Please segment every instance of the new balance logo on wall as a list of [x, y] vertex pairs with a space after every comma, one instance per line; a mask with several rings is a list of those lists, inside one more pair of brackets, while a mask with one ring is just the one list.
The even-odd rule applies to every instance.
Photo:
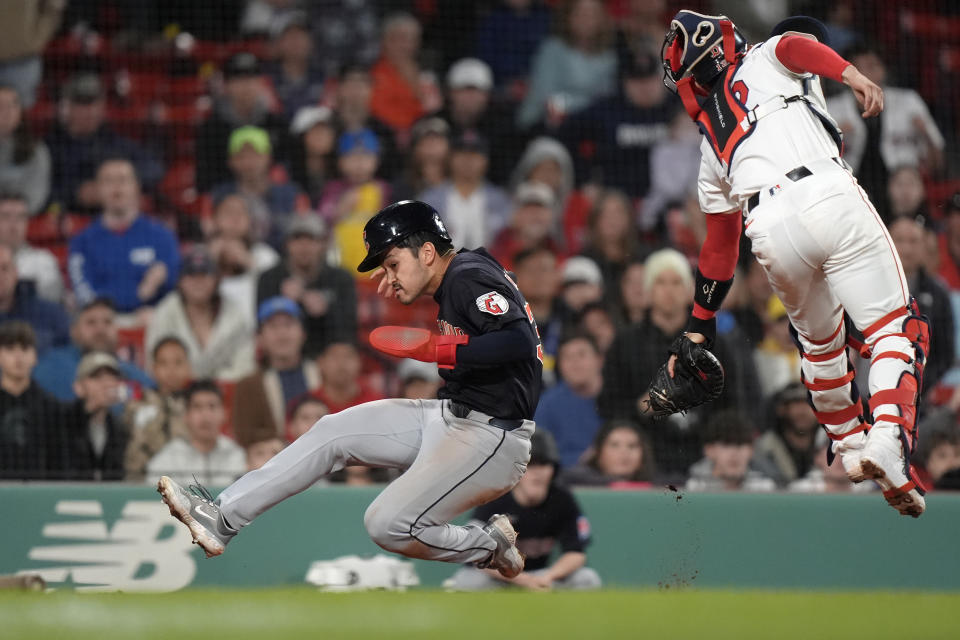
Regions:
[[53, 539], [63, 543], [38, 545], [30, 549], [28, 556], [37, 565], [17, 572], [41, 575], [52, 588], [69, 585], [84, 591], [172, 591], [188, 586], [196, 575], [196, 563], [190, 552], [195, 549], [189, 537], [174, 535], [167, 509], [160, 501], [127, 501], [119, 518], [110, 527], [104, 516], [101, 502], [96, 500], [63, 500], [56, 503], [55, 511], [59, 518], [42, 526], [42, 541]]

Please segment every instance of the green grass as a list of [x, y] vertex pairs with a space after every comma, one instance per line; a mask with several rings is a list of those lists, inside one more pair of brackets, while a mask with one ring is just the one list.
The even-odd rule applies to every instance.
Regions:
[[322, 593], [305, 588], [251, 590], [189, 590], [171, 594], [0, 593], [0, 639], [187, 639], [221, 640], [300, 638], [434, 638], [451, 639], [482, 638], [486, 640], [581, 638], [722, 639], [726, 638], [801, 639], [957, 638], [960, 633], [960, 595], [942, 593], [713, 591], [709, 590], [654, 591], [606, 591], [590, 593], [533, 593], [507, 592], [471, 594], [426, 591], [341, 594]]

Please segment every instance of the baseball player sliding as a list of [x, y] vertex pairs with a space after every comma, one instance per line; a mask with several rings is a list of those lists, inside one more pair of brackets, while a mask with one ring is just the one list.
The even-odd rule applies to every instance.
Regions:
[[484, 249], [455, 251], [438, 213], [423, 202], [404, 201], [386, 207], [368, 222], [363, 233], [368, 252], [358, 271], [381, 270], [379, 293], [408, 305], [422, 295], [432, 295], [438, 304], [439, 335], [418, 329], [382, 326], [370, 334], [371, 345], [389, 354], [437, 363], [446, 382], [438, 400], [389, 399], [367, 403], [327, 416], [261, 468], [246, 474], [214, 498], [203, 486], [182, 487], [167, 477], [160, 477], [158, 488], [172, 515], [185, 524], [208, 557], [221, 554], [230, 540], [245, 526], [274, 505], [313, 485], [318, 479], [349, 464], [404, 469], [367, 509], [363, 522], [370, 536], [382, 548], [410, 557], [489, 567], [512, 579], [524, 569], [524, 559], [515, 546], [516, 534], [507, 516], [493, 515], [484, 527], [451, 525], [451, 518], [510, 491], [526, 470], [534, 424], [530, 419], [538, 402], [542, 364], [538, 331], [526, 301], [504, 269]]
[[[809, 34], [788, 31], [749, 47], [735, 26], [726, 16], [710, 16], [684, 10], [674, 16], [662, 48], [665, 84], [677, 93], [703, 134], [698, 188], [700, 207], [707, 216], [707, 235], [700, 253], [694, 305], [687, 332], [672, 345], [670, 358], [651, 384], [649, 404], [654, 414], [665, 415], [712, 398], [722, 386], [722, 370], [707, 349], [715, 337], [715, 315], [731, 285], [738, 254], [738, 241], [743, 223], [755, 255], [788, 313], [802, 357], [800, 371], [815, 413], [831, 440], [830, 457], [838, 455], [851, 481], [876, 480], [889, 504], [902, 514], [917, 517], [926, 509], [921, 489], [908, 462], [917, 440], [916, 416], [925, 358], [929, 348], [929, 325], [912, 300], [894, 244], [869, 199], [840, 158], [842, 135], [825, 108], [817, 74], [845, 83], [854, 93], [868, 119], [883, 110], [883, 91], [850, 64]], [[871, 360], [868, 382], [870, 417], [864, 414], [847, 351], [847, 320], [866, 338], [859, 351]]]

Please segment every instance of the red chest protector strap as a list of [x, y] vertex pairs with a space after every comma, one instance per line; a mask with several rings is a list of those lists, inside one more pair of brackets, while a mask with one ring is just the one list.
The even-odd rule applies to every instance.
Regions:
[[702, 107], [695, 94], [692, 77], [684, 78], [677, 83], [677, 89], [686, 110], [708, 140], [717, 157], [728, 168], [734, 152], [742, 140], [751, 134], [756, 123], [752, 121], [746, 129], [740, 123], [749, 121], [748, 116], [749, 111], [734, 92], [731, 80], [739, 65], [730, 65], [722, 78], [703, 99]]

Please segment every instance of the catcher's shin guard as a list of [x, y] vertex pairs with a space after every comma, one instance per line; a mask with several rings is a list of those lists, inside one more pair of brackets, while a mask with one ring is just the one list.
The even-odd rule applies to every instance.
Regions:
[[801, 378], [808, 391], [808, 399], [819, 422], [832, 442], [827, 452], [829, 465], [838, 453], [848, 477], [855, 483], [865, 479], [861, 469], [859, 456], [865, 444], [868, 425], [864, 418], [859, 391], [854, 381], [855, 370], [847, 354], [847, 344], [845, 326], [842, 320], [832, 335], [824, 339], [817, 339], [799, 335], [791, 325], [791, 330], [801, 355]]
[[905, 515], [919, 516], [924, 508], [921, 497], [924, 491], [909, 463], [917, 442], [917, 415], [925, 360], [929, 352], [930, 326], [927, 318], [920, 313], [915, 300], [911, 299], [910, 304], [888, 314], [863, 331], [870, 350], [871, 364], [869, 380], [871, 395], [869, 403], [874, 425], [865, 450], [863, 467], [866, 474], [880, 484], [889, 503]]

